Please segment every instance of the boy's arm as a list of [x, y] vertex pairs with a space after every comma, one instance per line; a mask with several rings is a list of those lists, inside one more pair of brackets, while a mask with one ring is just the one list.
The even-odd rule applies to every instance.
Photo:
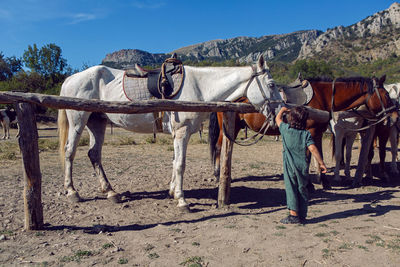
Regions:
[[275, 121], [278, 127], [280, 126], [280, 125], [283, 121], [282, 116], [283, 118], [283, 114], [284, 112], [290, 110], [287, 107], [283, 106], [278, 113], [275, 119]]
[[320, 154], [318, 148], [314, 145], [316, 144], [311, 144], [313, 145], [308, 146], [308, 148], [312, 154], [316, 159], [320, 167], [322, 173], [326, 173], [327, 172], [327, 168]]

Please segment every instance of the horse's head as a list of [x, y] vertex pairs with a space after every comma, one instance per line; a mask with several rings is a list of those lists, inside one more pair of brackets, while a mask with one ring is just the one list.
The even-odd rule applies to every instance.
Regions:
[[[275, 124], [274, 123], [274, 118], [283, 103], [283, 101], [278, 88], [270, 73], [268, 66], [264, 60], [263, 56], [260, 56], [259, 60], [255, 67], [253, 67], [253, 73], [248, 85], [246, 95], [252, 105], [253, 105], [262, 113], [271, 120], [271, 125]], [[255, 82], [251, 81], [255, 80]]]
[[372, 78], [372, 89], [369, 93], [366, 103], [370, 111], [371, 111], [378, 116], [383, 114], [384, 115], [388, 113], [389, 113], [388, 108], [393, 107], [393, 103], [389, 95], [388, 91], [384, 88], [383, 84], [386, 78], [386, 75], [384, 75], [379, 79], [375, 77]]

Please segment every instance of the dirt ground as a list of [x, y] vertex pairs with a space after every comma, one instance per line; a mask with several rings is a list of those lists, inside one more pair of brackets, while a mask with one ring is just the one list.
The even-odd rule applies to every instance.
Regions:
[[[0, 140], [0, 266], [207, 266], [400, 266], [400, 178], [392, 185], [383, 184], [376, 176], [371, 185], [355, 189], [334, 185], [332, 190], [324, 191], [318, 183], [310, 203], [308, 220], [306, 225], [283, 225], [278, 221], [287, 215], [284, 186], [282, 178], [282, 143], [268, 136], [256, 145], [245, 147], [235, 145], [232, 164], [231, 206], [220, 210], [216, 207], [217, 187], [212, 172], [207, 143], [199, 141], [199, 135], [193, 136], [188, 151], [184, 183], [185, 195], [190, 205], [191, 213], [181, 213], [174, 200], [167, 197], [172, 165], [172, 141], [169, 135], [159, 135], [155, 144], [150, 142], [152, 136], [134, 134], [119, 129], [107, 130], [106, 144], [103, 149], [103, 166], [115, 190], [123, 194], [122, 203], [110, 203], [99, 191], [99, 184], [87, 156], [87, 146], [79, 146], [74, 166], [74, 183], [85, 202], [71, 203], [66, 199], [63, 187], [63, 174], [55, 148], [56, 134], [55, 130], [42, 125], [39, 132], [41, 144], [42, 197], [45, 227], [42, 231], [24, 232], [23, 179], [20, 156], [15, 137], [9, 141]], [[329, 139], [324, 139], [325, 157], [328, 167], [334, 166], [330, 156]], [[359, 147], [357, 142], [353, 152], [352, 172], [354, 176]]]

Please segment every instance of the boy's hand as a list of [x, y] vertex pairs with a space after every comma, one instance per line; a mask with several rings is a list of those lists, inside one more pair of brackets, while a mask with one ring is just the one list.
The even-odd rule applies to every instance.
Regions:
[[325, 173], [323, 174], [327, 173], [327, 168], [325, 164], [323, 163], [321, 163], [320, 166], [321, 173]]

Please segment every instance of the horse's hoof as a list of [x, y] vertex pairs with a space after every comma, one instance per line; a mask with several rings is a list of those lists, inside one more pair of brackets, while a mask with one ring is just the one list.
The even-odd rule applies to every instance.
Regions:
[[107, 197], [107, 201], [108, 200], [113, 203], [121, 203], [121, 196], [118, 194], [117, 194]]
[[78, 203], [82, 201], [82, 200], [77, 192], [72, 193], [67, 195], [68, 200], [72, 203]]
[[191, 213], [191, 211], [188, 205], [184, 206], [178, 207], [181, 213]]
[[361, 185], [361, 182], [357, 181], [353, 181], [352, 185], [350, 186], [353, 188], [357, 188], [361, 187], [362, 183]]

